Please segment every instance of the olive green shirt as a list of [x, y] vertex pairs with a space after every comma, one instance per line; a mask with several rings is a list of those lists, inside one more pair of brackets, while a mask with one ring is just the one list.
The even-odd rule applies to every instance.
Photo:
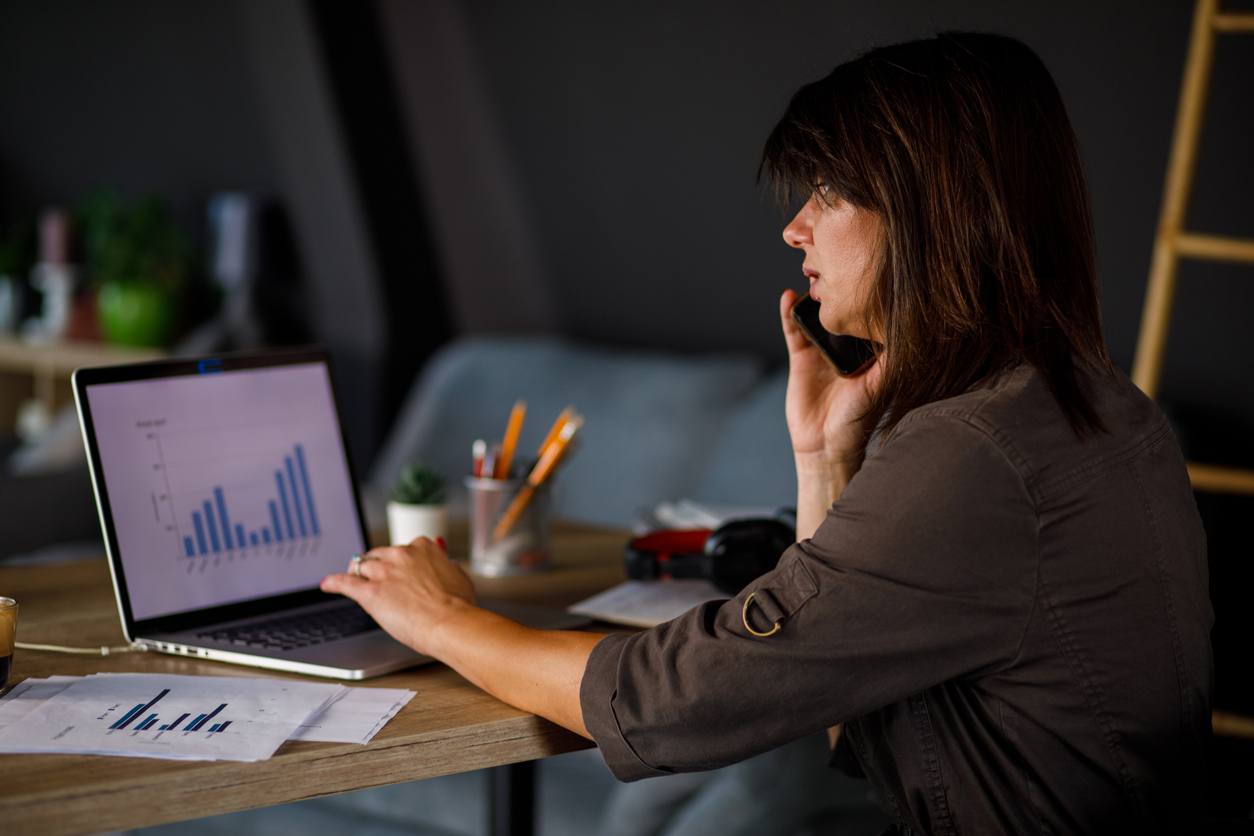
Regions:
[[1124, 376], [1082, 376], [1082, 384], [1107, 431], [1079, 438], [1035, 370], [1021, 366], [968, 393], [914, 410], [867, 460], [813, 537], [787, 550], [776, 568], [729, 601], [712, 601], [650, 631], [603, 638], [589, 658], [581, 688], [583, 718], [613, 772], [622, 780], [721, 767], [843, 722], [848, 743], [896, 822], [921, 833], [1101, 833], [1166, 831], [1199, 811], [1210, 731], [1212, 609], [1209, 603], [1205, 540], [1181, 454], [1165, 418]]

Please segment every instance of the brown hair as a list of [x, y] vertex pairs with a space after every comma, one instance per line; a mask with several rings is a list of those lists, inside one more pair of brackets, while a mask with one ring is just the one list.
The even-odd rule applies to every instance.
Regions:
[[1004, 369], [1027, 362], [1040, 372], [1074, 430], [1082, 436], [1103, 426], [1078, 384], [1074, 362], [1107, 374], [1113, 370], [1102, 334], [1089, 196], [1077, 142], [1056, 84], [1037, 55], [1018, 39], [989, 34], [943, 33], [934, 38], [874, 49], [797, 92], [766, 144], [760, 171], [773, 183], [783, 206], [825, 184], [834, 195], [882, 217], [880, 265], [870, 293], [868, 313], [886, 340], [882, 384], [869, 412], [887, 434], [913, 408], [960, 393]]

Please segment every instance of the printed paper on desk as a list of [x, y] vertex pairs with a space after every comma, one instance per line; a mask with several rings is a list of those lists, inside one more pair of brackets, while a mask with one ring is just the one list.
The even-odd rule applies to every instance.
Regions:
[[379, 730], [415, 696], [415, 692], [403, 689], [356, 687], [348, 689], [348, 693], [318, 714], [311, 717], [294, 732], [291, 739], [323, 742], [368, 743]]
[[684, 579], [664, 581], [627, 581], [604, 592], [568, 607], [568, 612], [612, 623], [647, 628], [666, 622], [709, 600], [728, 599], [728, 595], [708, 581]]
[[29, 678], [15, 685], [0, 701], [0, 730], [21, 719], [44, 703], [48, 699], [64, 690], [83, 677], [55, 675], [46, 679]]
[[230, 677], [207, 677], [149, 674], [105, 675], [85, 676], [0, 732], [0, 752], [80, 753], [199, 760], [255, 761], [270, 757], [301, 723], [349, 690], [341, 685]]

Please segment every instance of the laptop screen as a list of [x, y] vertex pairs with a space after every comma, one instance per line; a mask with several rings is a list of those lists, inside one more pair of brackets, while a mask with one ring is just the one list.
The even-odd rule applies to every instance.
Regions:
[[319, 362], [219, 371], [201, 366], [201, 373], [85, 386], [104, 484], [133, 617], [142, 620], [314, 588], [325, 574], [343, 571], [350, 557], [365, 548], [327, 365]]

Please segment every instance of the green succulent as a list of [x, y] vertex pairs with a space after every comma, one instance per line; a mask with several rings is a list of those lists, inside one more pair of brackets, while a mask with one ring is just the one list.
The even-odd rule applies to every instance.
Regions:
[[170, 292], [180, 290], [189, 278], [192, 260], [191, 245], [167, 206], [155, 197], [143, 198], [127, 208], [115, 189], [96, 189], [79, 206], [76, 220], [84, 238], [86, 260], [92, 279], [99, 284], [110, 282], [132, 282], [150, 285]]
[[445, 483], [443, 477], [433, 468], [421, 462], [413, 462], [402, 467], [390, 497], [392, 501], [405, 504], [424, 505], [439, 505], [445, 501]]

